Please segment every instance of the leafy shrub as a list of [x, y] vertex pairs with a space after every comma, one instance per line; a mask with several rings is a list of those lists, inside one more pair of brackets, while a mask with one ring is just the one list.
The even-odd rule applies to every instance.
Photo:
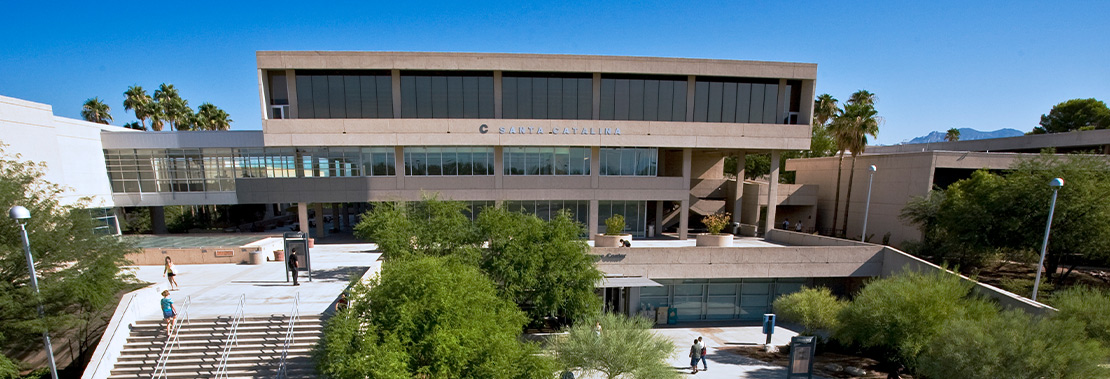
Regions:
[[1110, 292], [1101, 289], [1097, 289], [1081, 286], [1077, 286], [1054, 294], [1052, 303], [1059, 311], [1054, 317], [1063, 320], [1074, 320], [1085, 326], [1086, 334], [1090, 337], [1100, 342], [1106, 347], [1110, 348]]
[[805, 329], [802, 334], [807, 335], [813, 335], [815, 331], [822, 329], [834, 332], [838, 329], [840, 324], [838, 318], [839, 313], [846, 307], [848, 303], [835, 297], [828, 288], [821, 287], [819, 288], [804, 288], [800, 291], [780, 297], [774, 301], [774, 310], [785, 320], [800, 323]]
[[702, 223], [707, 227], [709, 234], [719, 234], [730, 221], [731, 214], [727, 212], [717, 213], [706, 216], [702, 219]]
[[625, 218], [623, 215], [615, 214], [605, 220], [606, 230], [606, 235], [620, 235], [624, 230], [626, 226]]
[[[617, 378], [677, 378], [678, 376], [669, 361], [675, 350], [673, 342], [666, 337], [652, 333], [653, 320], [640, 317], [628, 317], [617, 314], [604, 314], [597, 317], [583, 320], [566, 330], [567, 334], [555, 340], [554, 348], [559, 364], [568, 369], [577, 369], [586, 372], [599, 372], [604, 374], [596, 377]], [[602, 330], [599, 336], [595, 329], [595, 323], [600, 323]]]
[[914, 369], [915, 359], [922, 348], [944, 329], [946, 323], [952, 320], [983, 317], [998, 312], [994, 305], [978, 298], [968, 297], [973, 284], [955, 275], [940, 271], [929, 273], [906, 271], [893, 277], [871, 281], [840, 314], [842, 325], [835, 337], [846, 345], [857, 345], [864, 348], [878, 348], [888, 350], [892, 355], [885, 358]]
[[991, 379], [996, 378], [1087, 378], [1102, 377], [1106, 373], [1098, 367], [1105, 353], [1098, 343], [1086, 337], [1081, 323], [1075, 321], [1035, 318], [1020, 311], [1008, 311], [1001, 314], [975, 319], [959, 319], [949, 322], [922, 351], [918, 361], [918, 373], [929, 378]]

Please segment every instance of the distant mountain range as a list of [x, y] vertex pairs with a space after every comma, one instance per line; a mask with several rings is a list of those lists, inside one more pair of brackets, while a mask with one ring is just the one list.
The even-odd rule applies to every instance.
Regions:
[[[993, 131], [986, 132], [968, 128], [959, 128], [960, 134], [959, 140], [973, 140], [999, 138], [1021, 136], [1025, 133], [1015, 129], [1006, 128]], [[946, 131], [933, 131], [927, 135], [911, 139], [902, 143], [905, 144], [916, 144], [920, 143], [945, 142]]]

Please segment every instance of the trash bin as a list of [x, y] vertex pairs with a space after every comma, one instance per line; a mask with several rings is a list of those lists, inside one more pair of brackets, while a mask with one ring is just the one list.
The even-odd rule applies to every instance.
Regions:
[[735, 222], [731, 223], [732, 230], [732, 234], [735, 235], [740, 235], [740, 223], [738, 222]]
[[656, 325], [663, 325], [667, 323], [667, 315], [669, 307], [663, 306], [656, 308]]
[[250, 252], [249, 259], [249, 264], [254, 265], [260, 265], [264, 263], [265, 259], [261, 251], [254, 251]]
[[648, 237], [655, 237], [655, 226], [653, 225], [648, 225], [647, 228], [647, 233]]
[[671, 324], [672, 325], [677, 323], [677, 309], [675, 308], [669, 308], [667, 314], [667, 324]]

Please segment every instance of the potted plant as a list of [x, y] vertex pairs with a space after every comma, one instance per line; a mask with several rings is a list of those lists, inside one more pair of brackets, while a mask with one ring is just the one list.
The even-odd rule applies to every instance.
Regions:
[[696, 235], [696, 246], [728, 247], [732, 245], [733, 235], [728, 233], [721, 233], [725, 226], [729, 225], [731, 215], [727, 212], [723, 212], [705, 216], [702, 220], [708, 231], [708, 233]]
[[622, 247], [621, 239], [631, 241], [632, 237], [630, 234], [622, 234], [626, 226], [625, 219], [623, 215], [616, 214], [605, 220], [606, 230], [605, 234], [600, 234], [595, 237], [595, 247]]

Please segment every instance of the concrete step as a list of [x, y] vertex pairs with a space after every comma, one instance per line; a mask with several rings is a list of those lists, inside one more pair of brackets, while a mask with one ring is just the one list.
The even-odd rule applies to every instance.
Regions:
[[[280, 357], [282, 349], [280, 347], [275, 349], [254, 350], [232, 351], [229, 355], [229, 360], [238, 359], [254, 359], [260, 357]], [[203, 362], [218, 361], [221, 357], [222, 352], [217, 350], [209, 351], [199, 352], [173, 357], [171, 361], [191, 361]], [[134, 365], [153, 364], [158, 361], [158, 354], [152, 354], [150, 355], [139, 355], [121, 356], [117, 363], [117, 367], [121, 367], [125, 365]], [[312, 351], [312, 346], [300, 346], [296, 347], [291, 347], [289, 351], [290, 356], [304, 356], [311, 355]]]
[[[200, 331], [187, 333], [183, 332], [178, 334], [178, 342], [191, 341], [224, 341], [232, 337], [226, 333], [211, 331], [206, 332]], [[236, 335], [239, 340], [249, 339], [270, 338], [279, 338], [284, 339], [287, 333], [287, 329], [264, 331], [241, 331]], [[163, 345], [167, 340], [167, 336], [163, 333], [161, 334], [153, 334], [133, 335], [127, 339], [127, 344], [152, 344]], [[294, 328], [292, 333], [295, 339], [304, 336], [318, 336], [322, 334], [322, 328]]]
[[[228, 361], [228, 371], [237, 370], [256, 370], [260, 368], [271, 366], [277, 368], [280, 363], [280, 356], [275, 357], [260, 357], [255, 359], [245, 360]], [[216, 372], [219, 367], [219, 360], [205, 362], [197, 362], [188, 364], [166, 365], [166, 372], [187, 372], [202, 373], [206, 371]], [[113, 375], [119, 374], [136, 373], [145, 372], [149, 374], [154, 372], [157, 362], [145, 365], [131, 365], [118, 367], [112, 371]], [[287, 357], [287, 367], [292, 368], [313, 368], [313, 362], [310, 356], [306, 356]]]
[[[241, 343], [231, 351], [237, 352], [242, 351], [256, 352], [259, 354], [266, 354], [272, 351], [276, 351], [279, 355], [284, 346], [283, 341], [271, 341], [263, 343]], [[177, 356], [193, 354], [202, 354], [206, 352], [221, 353], [224, 346], [221, 342], [220, 344], [192, 345], [187, 345], [175, 346], [171, 354]], [[151, 347], [149, 348], [137, 347], [132, 349], [126, 349], [120, 352], [120, 357], [158, 357], [162, 352], [162, 347]], [[296, 348], [312, 348], [319, 339], [306, 339], [299, 341], [295, 341], [290, 346], [291, 349]]]

